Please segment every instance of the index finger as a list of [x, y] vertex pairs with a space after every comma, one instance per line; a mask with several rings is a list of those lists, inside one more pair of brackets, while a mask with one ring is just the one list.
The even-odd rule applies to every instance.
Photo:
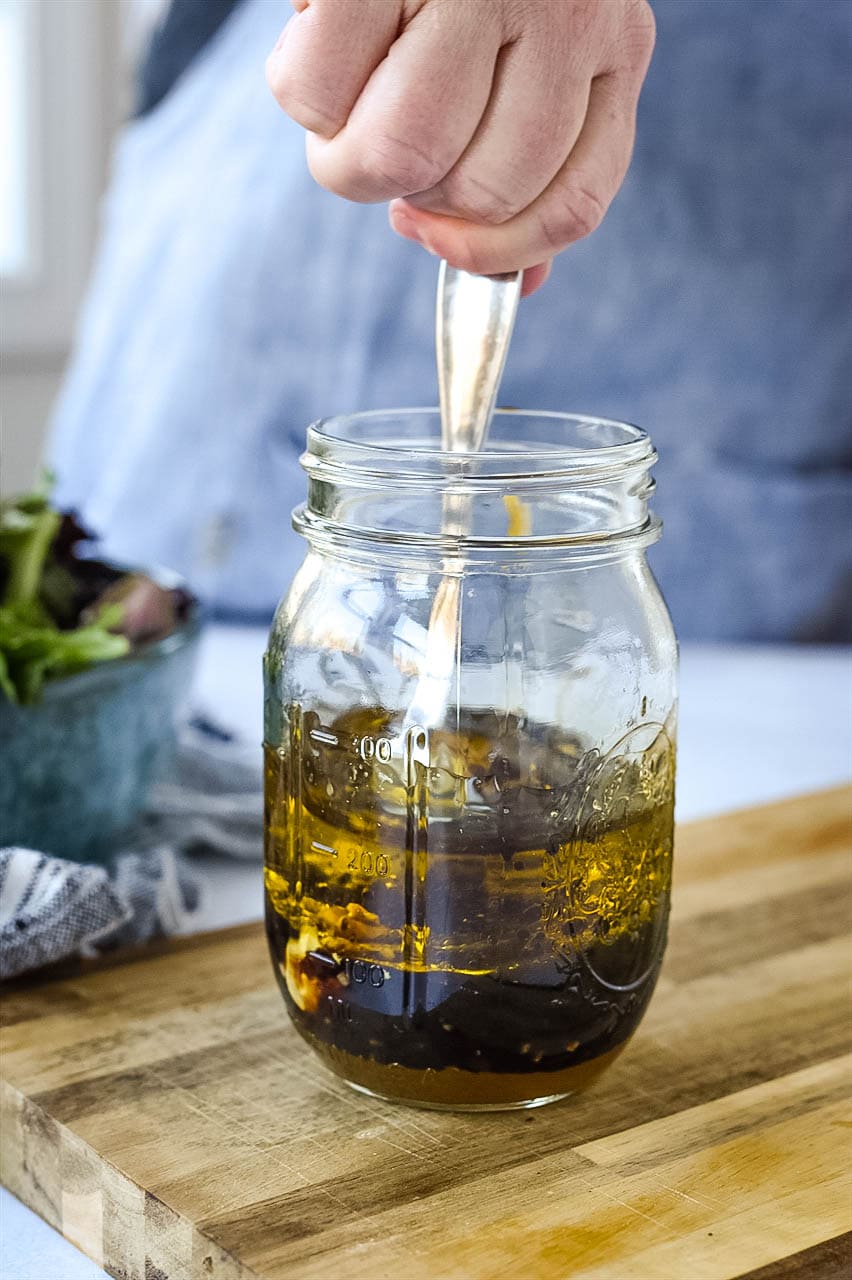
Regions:
[[450, 5], [453, 21], [448, 24], [442, 11], [422, 9], [398, 37], [364, 88], [344, 128], [332, 140], [308, 139], [308, 159], [312, 174], [322, 186], [355, 201], [373, 202], [412, 194], [432, 187], [450, 171], [474, 135], [489, 99], [501, 37], [499, 24], [478, 8], [462, 4], [457, 10]]
[[310, 132], [330, 139], [342, 128], [368, 80], [393, 43], [398, 30], [399, 6], [396, 0], [309, 0], [292, 0], [297, 13], [289, 21], [266, 63], [267, 81], [276, 99], [285, 112]]

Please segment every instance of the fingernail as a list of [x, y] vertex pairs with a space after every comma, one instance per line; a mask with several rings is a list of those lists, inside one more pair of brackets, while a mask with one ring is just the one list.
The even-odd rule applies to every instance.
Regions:
[[552, 264], [550, 261], [523, 270], [521, 297], [528, 297], [539, 289], [547, 280], [551, 271]]
[[393, 229], [407, 238], [421, 242], [420, 230], [417, 223], [404, 204], [393, 201], [390, 206], [389, 210], [391, 222]]
[[437, 254], [436, 250], [424, 235], [420, 223], [412, 216], [405, 203], [393, 201], [390, 207], [390, 218], [393, 229], [402, 236], [419, 244], [432, 254]]

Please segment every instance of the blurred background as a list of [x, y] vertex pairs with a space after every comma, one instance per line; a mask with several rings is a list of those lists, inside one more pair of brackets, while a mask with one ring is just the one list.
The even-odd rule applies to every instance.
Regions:
[[49, 416], [68, 357], [76, 317], [95, 249], [99, 203], [107, 178], [111, 146], [117, 128], [130, 109], [133, 95], [134, 36], [147, 6], [139, 0], [72, 0], [68, 4], [41, 0], [0, 0], [0, 259], [3, 438], [0, 483], [4, 495], [19, 491], [31, 485], [43, 450]]
[[[58, 475], [57, 500], [80, 510], [118, 560], [177, 568], [220, 617], [266, 619], [302, 555], [288, 518], [305, 487], [297, 462], [307, 422], [323, 414], [436, 400], [432, 336], [435, 263], [388, 231], [384, 207], [352, 206], [316, 188], [305, 170], [302, 132], [279, 112], [264, 84], [263, 61], [291, 7], [280, 0], [0, 0], [0, 271], [2, 275], [3, 493], [28, 486], [42, 457]], [[850, 151], [852, 8], [845, 0], [656, 0], [658, 46], [641, 102], [635, 164], [602, 229], [558, 258], [552, 279], [522, 310], [501, 395], [505, 403], [626, 418], [646, 427], [660, 450], [657, 505], [667, 527], [652, 559], [682, 639], [836, 641], [852, 639], [852, 387], [852, 259]]]

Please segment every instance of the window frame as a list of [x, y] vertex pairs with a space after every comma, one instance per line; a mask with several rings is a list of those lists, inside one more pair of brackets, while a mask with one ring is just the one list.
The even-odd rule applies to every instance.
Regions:
[[58, 354], [67, 351], [90, 264], [105, 173], [108, 143], [115, 117], [116, 68], [109, 66], [121, 20], [121, 4], [114, 0], [27, 0], [26, 141], [30, 261], [22, 272], [0, 276], [0, 348], [4, 356]]

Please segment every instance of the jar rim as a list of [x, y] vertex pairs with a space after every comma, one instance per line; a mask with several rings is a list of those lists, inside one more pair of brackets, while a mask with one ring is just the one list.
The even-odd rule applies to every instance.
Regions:
[[[311, 476], [344, 467], [362, 478], [443, 482], [463, 470], [466, 477], [494, 481], [582, 477], [584, 481], [612, 479], [638, 466], [649, 467], [657, 457], [649, 435], [637, 425], [599, 416], [546, 410], [496, 409], [486, 448], [475, 454], [447, 451], [440, 447], [440, 413], [436, 407], [373, 410], [318, 419], [307, 428], [307, 449], [300, 461]], [[549, 435], [547, 440], [518, 440], [512, 428], [524, 422]], [[420, 434], [409, 434], [412, 420], [419, 424]], [[423, 427], [428, 424], [429, 434], [423, 435]]]
[[643, 550], [659, 540], [663, 524], [655, 514], [649, 514], [639, 525], [609, 532], [544, 536], [493, 537], [468, 535], [450, 536], [402, 533], [341, 525], [313, 512], [303, 502], [293, 510], [292, 523], [295, 530], [317, 548], [343, 550], [350, 559], [354, 550], [373, 560], [381, 550], [393, 559], [403, 556], [412, 567], [434, 568], [437, 561], [442, 564], [444, 573], [459, 572], [462, 566], [493, 565], [495, 555], [501, 558], [506, 570], [527, 573], [532, 572], [543, 553], [548, 553], [546, 564], [538, 564], [538, 568], [551, 569], [559, 563], [579, 565], [618, 558], [631, 551]]
[[306, 451], [300, 459], [309, 479], [307, 504], [294, 513], [294, 526], [313, 544], [330, 546], [340, 540], [397, 554], [437, 555], [448, 563], [462, 556], [501, 554], [513, 558], [547, 551], [593, 558], [656, 541], [660, 527], [646, 504], [655, 484], [648, 473], [657, 456], [648, 434], [634, 425], [589, 415], [500, 409], [495, 414], [486, 448], [476, 453], [446, 451], [442, 447], [439, 409], [377, 410], [322, 419], [309, 426]]

